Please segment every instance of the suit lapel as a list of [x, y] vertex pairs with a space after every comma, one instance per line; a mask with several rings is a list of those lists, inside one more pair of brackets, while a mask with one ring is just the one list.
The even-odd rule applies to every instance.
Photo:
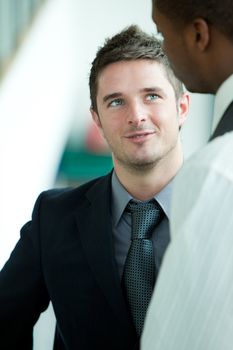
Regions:
[[111, 192], [111, 175], [108, 175], [94, 185], [87, 193], [87, 199], [81, 208], [78, 208], [76, 219], [78, 226], [78, 230], [81, 238], [82, 244], [90, 266], [93, 271], [100, 286], [108, 301], [121, 322], [128, 322], [128, 317], [124, 299], [123, 299], [119, 276], [115, 260], [113, 245], [112, 228], [110, 207], [111, 199], [110, 200]]
[[221, 136], [225, 133], [233, 130], [233, 102], [232, 102], [227, 109], [220, 121], [215, 131], [211, 137], [210, 140], [212, 140], [217, 137], [220, 136]]

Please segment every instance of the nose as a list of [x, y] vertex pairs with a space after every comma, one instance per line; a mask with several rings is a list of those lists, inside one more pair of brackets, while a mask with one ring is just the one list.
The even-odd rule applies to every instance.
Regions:
[[128, 107], [128, 109], [127, 120], [128, 124], [139, 125], [147, 120], [147, 115], [145, 109], [141, 104], [135, 103]]

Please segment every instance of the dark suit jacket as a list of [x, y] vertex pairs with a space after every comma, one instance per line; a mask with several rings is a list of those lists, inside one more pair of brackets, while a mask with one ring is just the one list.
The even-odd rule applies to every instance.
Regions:
[[24, 226], [21, 231], [21, 237], [9, 259], [0, 273], [0, 349], [21, 349], [25, 350], [32, 349], [32, 330], [41, 312], [46, 309], [51, 299], [57, 320], [57, 332], [55, 344], [55, 349], [84, 350], [103, 349], [110, 350], [127, 350], [137, 348], [137, 338], [122, 293], [119, 276], [114, 255], [112, 236], [110, 208], [110, 174], [104, 177], [92, 181], [76, 189], [54, 190], [42, 193], [36, 202], [31, 221]]
[[210, 139], [211, 140], [219, 136], [221, 136], [227, 132], [232, 131], [233, 129], [233, 102], [232, 102], [227, 109], [224, 114], [216, 128], [215, 132], [213, 134]]

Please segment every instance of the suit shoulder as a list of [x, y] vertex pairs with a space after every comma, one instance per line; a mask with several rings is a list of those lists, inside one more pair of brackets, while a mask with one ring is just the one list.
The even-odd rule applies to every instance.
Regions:
[[62, 209], [70, 210], [74, 207], [83, 204], [86, 199], [86, 195], [89, 191], [100, 187], [110, 179], [110, 174], [94, 179], [75, 188], [71, 187], [63, 188], [56, 188], [45, 191], [40, 194], [35, 205], [35, 209], [42, 205], [44, 209], [49, 207], [50, 209], [54, 208], [55, 210]]

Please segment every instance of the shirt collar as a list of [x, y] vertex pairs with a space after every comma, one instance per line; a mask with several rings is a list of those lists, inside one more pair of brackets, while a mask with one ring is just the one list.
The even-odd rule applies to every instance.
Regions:
[[212, 128], [212, 133], [214, 132], [219, 122], [227, 108], [230, 104], [232, 101], [233, 81], [233, 74], [230, 76], [222, 83], [217, 91], [214, 104], [214, 112]]
[[[112, 213], [113, 225], [116, 227], [124, 211], [126, 206], [131, 199], [133, 198], [126, 190], [122, 185], [119, 180], [115, 172], [116, 171], [113, 171], [112, 178]], [[173, 178], [161, 191], [154, 196], [154, 197], [160, 205], [164, 211], [169, 220], [170, 214], [170, 206], [171, 194], [173, 183]]]

